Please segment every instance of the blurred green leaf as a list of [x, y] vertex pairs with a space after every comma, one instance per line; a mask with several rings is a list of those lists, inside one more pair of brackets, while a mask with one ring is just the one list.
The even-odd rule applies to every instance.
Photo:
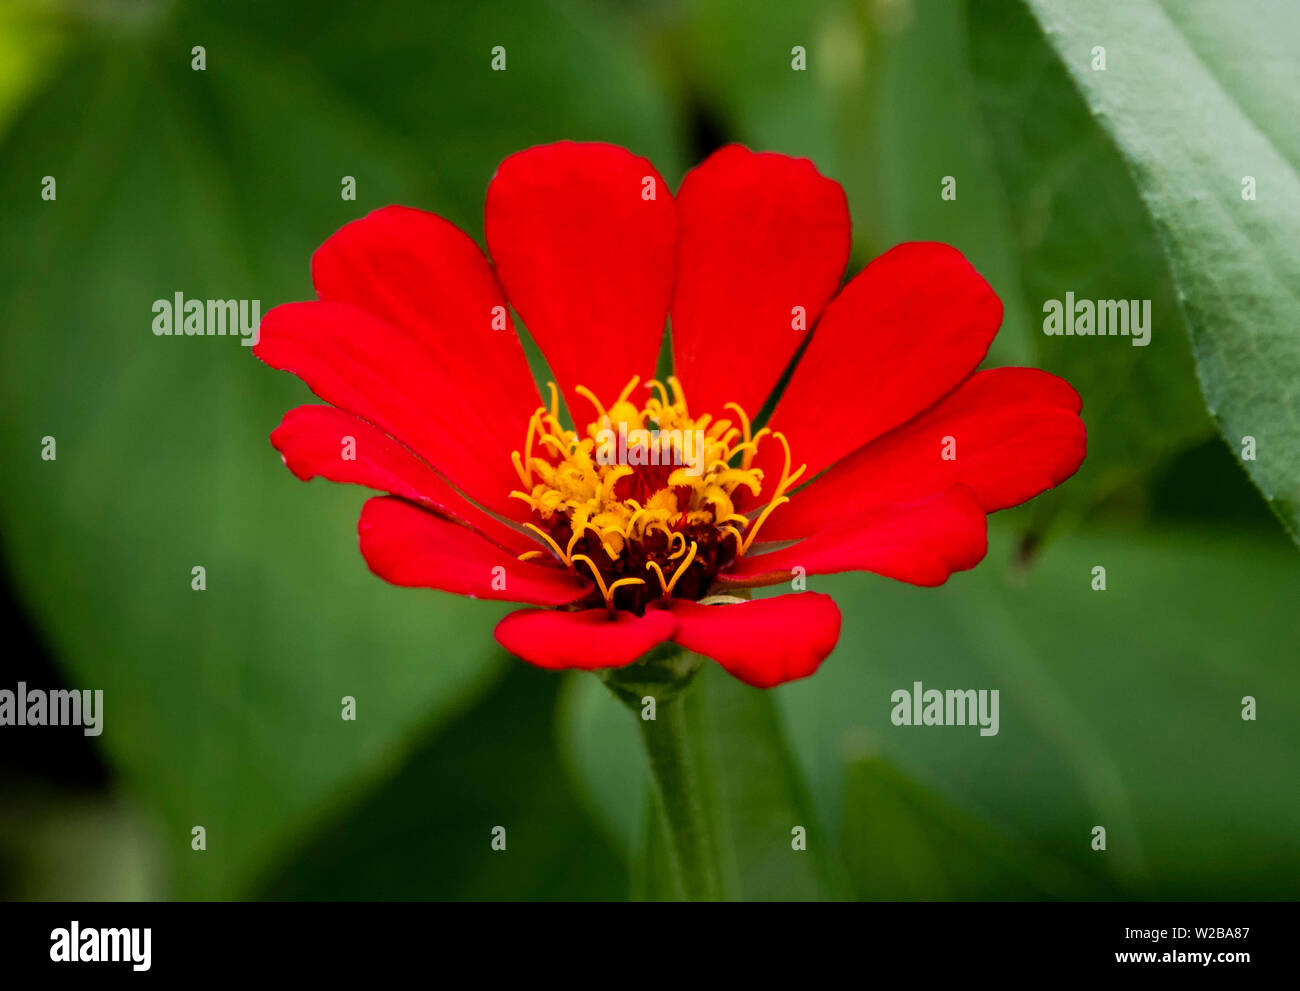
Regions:
[[[847, 117], [842, 126], [850, 164], [849, 176], [869, 181], [853, 182], [855, 218], [875, 222], [869, 234], [879, 251], [902, 241], [936, 240], [957, 246], [995, 289], [1004, 304], [1004, 323], [990, 349], [988, 365], [1025, 365], [1033, 362], [1034, 344], [1020, 284], [1022, 262], [991, 145], [972, 87], [964, 2], [920, 2], [865, 5], [860, 36], [873, 74], [868, 86], [850, 106], [866, 108], [858, 121]], [[954, 198], [942, 197], [945, 178], [952, 178]], [[875, 161], [874, 181], [868, 165]]]
[[828, 176], [839, 174], [834, 124], [836, 105], [832, 91], [845, 81], [855, 79], [861, 70], [860, 53], [851, 36], [843, 32], [850, 8], [840, 0], [812, 0], [808, 2], [770, 5], [757, 17], [752, 3], [741, 0], [701, 0], [687, 7], [678, 42], [683, 80], [707, 122], [722, 127], [727, 135], [760, 149], [811, 157]]
[[[988, 561], [939, 589], [919, 589], [864, 575], [817, 579], [817, 589], [834, 593], [846, 612], [840, 647], [815, 676], [777, 690], [781, 708], [825, 822], [866, 822], [872, 813], [845, 798], [847, 768], [865, 759], [885, 761], [970, 818], [997, 832], [1026, 862], [1056, 865], [1040, 881], [1059, 897], [1220, 898], [1295, 898], [1299, 890], [1292, 866], [1300, 856], [1300, 786], [1291, 770], [1300, 692], [1295, 646], [1300, 640], [1300, 567], [1284, 542], [1200, 533], [1062, 537], [1046, 549], [1028, 575], [1006, 565], [1013, 537], [1006, 525], [996, 528]], [[984, 738], [975, 727], [898, 727], [891, 723], [891, 692], [920, 681], [926, 689], [999, 689], [1000, 732]], [[850, 864], [891, 853], [858, 845], [878, 834], [849, 827], [839, 838]], [[918, 862], [910, 890], [919, 897], [935, 868], [929, 855]], [[1107, 851], [1091, 850], [1091, 829], [1099, 824], [1107, 829]], [[947, 868], [926, 898], [953, 893]], [[1258, 720], [1242, 720], [1243, 697], [1257, 699]], [[1091, 589], [1095, 566], [1106, 568], [1107, 591]], [[892, 871], [894, 885], [907, 879], [905, 863]]]
[[156, 900], [167, 896], [162, 884], [157, 840], [139, 811], [118, 797], [107, 797], [90, 790], [71, 789], [55, 790], [47, 783], [4, 777], [0, 782], [5, 801], [0, 804], [0, 892], [5, 900], [102, 901]]
[[562, 764], [569, 775], [576, 793], [627, 863], [633, 863], [644, 841], [649, 802], [648, 766], [633, 714], [617, 701], [597, 678], [582, 671], [566, 675], [557, 710], [557, 739]]
[[[709, 661], [681, 698], [699, 758], [696, 766], [716, 833], [714, 845], [721, 860], [722, 887], [725, 898], [745, 900], [808, 900], [832, 897], [840, 893], [830, 871], [835, 859], [789, 751], [770, 694], [741, 684]], [[634, 721], [638, 716], [628, 711], [593, 677], [580, 677], [570, 682], [560, 711], [562, 751], [579, 792], [633, 863], [634, 894], [642, 898], [676, 897], [663, 876], [665, 851], [656, 816], [650, 815], [648, 765]], [[795, 826], [805, 829], [806, 849], [798, 852], [793, 846]]]
[[864, 755], [850, 762], [846, 772], [843, 834], [846, 839], [847, 869], [860, 897], [867, 900], [1025, 900], [1088, 895], [1098, 896], [1107, 890], [1023, 845], [1017, 844], [920, 785], [883, 759]]
[[4, 131], [13, 115], [56, 67], [64, 39], [62, 27], [40, 0], [12, 0], [0, 9], [0, 134]]
[[[285, 410], [310, 398], [302, 383], [264, 367], [234, 338], [160, 338], [151, 334], [152, 302], [181, 291], [189, 298], [260, 298], [263, 312], [282, 300], [310, 298], [310, 253], [339, 225], [393, 200], [435, 210], [477, 230], [487, 181], [503, 155], [541, 140], [602, 137], [673, 161], [669, 116], [625, 35], [581, 4], [516, 5], [324, 5], [300, 2], [157, 5], [152, 19], [81, 25], [60, 75], [17, 120], [0, 157], [5, 213], [0, 294], [7, 320], [0, 348], [1, 471], [5, 553], [28, 608], [63, 662], [72, 686], [105, 690], [103, 746], [125, 781], [159, 813], [177, 895], [237, 897], [322, 816], [335, 815], [401, 762], [415, 738], [471, 703], [500, 663], [490, 630], [503, 608], [388, 586], [370, 574], [358, 552], [354, 525], [365, 493], [322, 483], [304, 487], [285, 470], [266, 438]], [[506, 73], [489, 70], [495, 44], [512, 45]], [[190, 69], [194, 44], [206, 45], [207, 71]], [[339, 198], [344, 175], [357, 177], [357, 201]], [[206, 567], [207, 591], [191, 591], [191, 568]], [[344, 695], [357, 698], [356, 722], [339, 718]], [[207, 830], [206, 852], [189, 848], [195, 824]], [[57, 200], [40, 198], [44, 175], [57, 177]], [[44, 436], [57, 439], [57, 461], [40, 459]]]
[[[1166, 251], [1188, 325], [1206, 403], [1229, 447], [1242, 459], [1243, 437], [1255, 438], [1256, 456], [1241, 463], [1295, 539], [1300, 542], [1300, 255], [1295, 244], [1300, 222], [1300, 125], [1293, 103], [1300, 86], [1300, 6], [1280, 0], [1246, 0], [1232, 5], [1205, 0], [1139, 0], [1114, 6], [1025, 1], [1098, 121], [1123, 154]], [[1106, 70], [1093, 70], [1094, 46], [1105, 47]], [[1112, 244], [1120, 245], [1120, 228], [1114, 228]], [[1258, 199], [1246, 199], [1248, 180]], [[1110, 222], [1111, 210], [1097, 210]]]
[[[580, 809], [556, 757], [554, 707], [560, 680], [553, 674], [513, 662], [502, 680], [478, 705], [422, 744], [391, 780], [376, 783], [374, 792], [347, 814], [322, 825], [258, 892], [269, 899], [454, 900], [616, 900], [625, 898], [628, 884], [625, 863]], [[493, 829], [504, 828], [505, 850], [492, 849]]]
[[[1204, 411], [1178, 301], [1157, 234], [1124, 162], [1077, 94], [1066, 73], [1027, 15], [1016, 5], [975, 0], [969, 18], [973, 80], [1002, 177], [1018, 252], [1022, 302], [1032, 324], [1033, 364], [1062, 376], [1081, 393], [1089, 440], [1087, 460], [1068, 485], [1035, 501], [1030, 512], [1040, 529], [1062, 507], [1079, 513], [1120, 486], [1146, 475], [1178, 451], [1212, 435], [1212, 426]], [[1065, 301], [1067, 291], [1085, 300], [1152, 300], [1150, 344], [1137, 348], [1129, 337], [1047, 336], [1041, 329], [1047, 300]]]

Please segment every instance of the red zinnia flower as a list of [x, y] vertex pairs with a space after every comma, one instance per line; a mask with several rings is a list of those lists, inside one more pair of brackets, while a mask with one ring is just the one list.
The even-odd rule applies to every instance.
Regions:
[[[393, 583], [540, 606], [507, 615], [495, 632], [506, 649], [544, 668], [625, 666], [666, 640], [708, 656], [749, 684], [766, 687], [813, 673], [837, 641], [841, 615], [828, 595], [805, 591], [746, 602], [727, 593], [805, 576], [862, 569], [918, 585], [938, 585], [986, 554], [986, 513], [1021, 503], [1074, 473], [1086, 451], [1079, 395], [1062, 379], [1028, 367], [976, 371], [1001, 323], [1002, 303], [957, 249], [938, 243], [899, 244], [838, 289], [850, 250], [850, 222], [843, 190], [806, 160], [727, 146], [689, 173], [674, 199], [650, 162], [614, 145], [563, 142], [524, 150], [504, 160], [486, 193], [486, 240], [494, 263], [457, 227], [429, 213], [394, 205], [347, 224], [312, 257], [317, 301], [281, 305], [266, 315], [255, 354], [272, 366], [298, 374], [327, 404], [292, 409], [270, 438], [296, 476], [361, 484], [390, 494], [366, 502], [359, 523], [361, 551], [373, 572]], [[541, 403], [506, 303], [525, 321], [559, 386]], [[764, 428], [750, 424], [815, 326]], [[673, 376], [653, 380], [667, 316], [671, 318]], [[630, 439], [624, 463], [606, 463], [602, 429]], [[683, 464], [684, 446], [697, 436], [696, 461]], [[561, 422], [561, 397], [577, 428]], [[654, 445], [637, 430], [660, 430]]]

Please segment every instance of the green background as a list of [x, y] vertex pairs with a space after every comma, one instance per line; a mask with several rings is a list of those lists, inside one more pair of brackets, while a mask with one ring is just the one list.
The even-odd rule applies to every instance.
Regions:
[[[362, 490], [294, 480], [266, 439], [284, 411], [309, 397], [301, 382], [265, 368], [232, 338], [155, 338], [150, 307], [158, 297], [309, 299], [309, 254], [342, 223], [394, 201], [436, 211], [481, 239], [484, 189], [498, 162], [516, 149], [560, 139], [610, 140], [651, 158], [674, 186], [691, 165], [728, 140], [809, 158], [846, 188], [854, 218], [853, 270], [899, 240], [943, 239], [965, 251], [1004, 299], [1007, 317], [988, 363], [1038, 365], [1065, 376], [1083, 395], [1090, 456], [1063, 487], [993, 519], [988, 560], [933, 591], [859, 574], [810, 581], [841, 603], [842, 643], [815, 678], [760, 694], [708, 668], [689, 696], [723, 849], [725, 890], [733, 898], [1294, 898], [1300, 895], [1300, 558], [1291, 536], [1300, 528], [1300, 135], [1293, 104], [1300, 87], [1300, 8], [1280, 0], [1102, 3], [886, 1], [291, 3], [9, 3], [0, 14], [0, 414], [0, 509], [13, 651], [0, 687], [45, 680], [106, 692], [105, 730], [92, 746], [72, 730], [0, 728], [0, 896], [11, 898], [651, 898], [665, 893], [634, 722], [591, 676], [541, 673], [503, 655], [490, 635], [505, 607], [389, 586], [370, 575], [355, 546]], [[1000, 689], [1001, 732], [891, 726], [889, 693], [919, 680], [928, 687]], [[1039, 330], [1044, 299], [1150, 298], [1153, 342], [1045, 337]], [[1257, 460], [1238, 462], [1244, 435], [1256, 437]], [[342, 696], [357, 698], [357, 721], [340, 720]], [[193, 566], [207, 568], [207, 591], [190, 590]], [[507, 851], [490, 849], [492, 827], [507, 828]], [[341, 177], [356, 177], [357, 200], [340, 199]], [[807, 829], [808, 851], [791, 850], [792, 827]], [[192, 826], [205, 826], [207, 850], [191, 851]], [[490, 71], [495, 45], [507, 49], [507, 71]], [[939, 198], [943, 176], [957, 179], [957, 200]], [[57, 461], [40, 459], [43, 437], [57, 439]], [[791, 70], [793, 46], [806, 48], [807, 71]], [[57, 200], [40, 198], [45, 175], [57, 178]], [[1241, 199], [1244, 175], [1256, 177], [1257, 200]], [[1241, 719], [1243, 696], [1256, 698], [1258, 719]], [[1106, 827], [1107, 850], [1092, 850], [1093, 827]]]

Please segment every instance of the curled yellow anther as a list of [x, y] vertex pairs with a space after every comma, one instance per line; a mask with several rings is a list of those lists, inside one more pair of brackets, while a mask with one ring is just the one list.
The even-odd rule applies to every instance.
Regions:
[[513, 465], [522, 484], [526, 487], [531, 487], [532, 484], [531, 477], [525, 466], [520, 452], [516, 450], [511, 452], [511, 460]]
[[613, 608], [612, 597], [615, 590], [623, 585], [638, 584], [645, 584], [645, 580], [640, 578], [625, 578], [617, 580], [607, 587], [599, 570], [591, 558], [584, 554], [579, 554], [573, 556], [573, 561], [582, 561], [587, 565], [600, 589], [607, 606], [611, 609]]
[[698, 545], [693, 540], [690, 544], [690, 549], [685, 559], [675, 570], [672, 577], [669, 582], [665, 591], [666, 596], [671, 596], [673, 590], [676, 584], [681, 577], [689, 568], [693, 562], [697, 553]]
[[653, 379], [646, 383], [646, 389], [652, 389], [657, 394], [661, 408], [666, 408], [670, 405], [668, 395], [663, 383], [656, 379]]
[[613, 609], [612, 599], [615, 592], [620, 586], [640, 584], [638, 585], [645, 585], [647, 581], [638, 577], [628, 577], [619, 579], [611, 584], [608, 589], [608, 594], [607, 603]]
[[589, 401], [597, 411], [597, 418], [599, 422], [609, 422], [608, 414], [605, 408], [591, 390], [584, 386], [578, 385], [574, 390], [576, 393]]
[[673, 405], [680, 408], [680, 411], [683, 416], [689, 416], [688, 408], [680, 381], [676, 376], [670, 375], [667, 379], [667, 383], [672, 390], [674, 400]]
[[734, 526], [728, 524], [719, 528], [721, 532], [734, 536], [736, 539], [737, 553], [739, 556], [740, 549], [743, 545], [744, 539], [742, 533]]
[[633, 506], [633, 512], [627, 523], [627, 535], [632, 535], [636, 533], [636, 525], [642, 517], [648, 513], [648, 509], [636, 505], [634, 500], [628, 500], [628, 504]]
[[678, 539], [682, 542], [680, 549], [674, 551], [669, 554], [669, 560], [675, 560], [680, 557], [686, 552], [686, 539], [684, 535], [677, 531], [671, 531], [669, 535], [669, 544], [670, 550], [674, 545], [674, 539]]
[[735, 412], [741, 424], [741, 431], [745, 443], [751, 442], [751, 424], [747, 415], [741, 406], [734, 402], [724, 404], [724, 408]]
[[533, 523], [529, 522], [522, 524], [527, 528], [533, 531], [543, 538], [551, 547], [559, 559], [568, 566], [572, 566], [572, 561], [561, 549], [556, 541], [540, 527]]
[[784, 458], [782, 474], [771, 499], [751, 525], [738, 551], [738, 556], [743, 556], [752, 545], [762, 525], [775, 509], [791, 500], [783, 493], [802, 476], [807, 467], [806, 463], [792, 474], [790, 470], [792, 461], [790, 447], [784, 434], [778, 431], [771, 435], [783, 446]]
[[568, 543], [566, 549], [566, 555], [571, 562], [573, 549], [578, 540], [581, 539], [585, 532], [585, 526], [580, 526], [574, 530]]
[[790, 501], [788, 497], [781, 496], [772, 500], [763, 510], [751, 526], [745, 538], [738, 551], [738, 556], [742, 556], [747, 553], [755, 538], [761, 526], [774, 510], [780, 506]]
[[669, 588], [662, 570], [658, 563], [654, 561], [647, 561], [646, 566], [647, 570], [653, 570], [658, 578], [664, 597], [669, 597]]
[[631, 379], [618, 396], [617, 403], [627, 402], [631, 394], [640, 382], [640, 376], [634, 374]]
[[563, 441], [552, 434], [545, 434], [540, 439], [541, 443], [553, 450], [558, 457], [565, 458], [572, 452], [566, 446]]

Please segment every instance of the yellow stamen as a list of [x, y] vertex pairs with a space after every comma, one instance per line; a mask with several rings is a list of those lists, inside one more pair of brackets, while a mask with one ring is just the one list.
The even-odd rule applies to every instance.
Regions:
[[681, 532], [675, 531], [671, 531], [669, 539], [669, 546], [671, 549], [674, 545], [674, 539], [681, 540], [681, 547], [677, 551], [670, 553], [669, 560], [675, 560], [683, 555], [687, 550], [686, 546], [687, 542], [685, 537]]
[[782, 496], [775, 499], [765, 507], [753, 524], [737, 552], [737, 556], [743, 556], [747, 553], [755, 538], [761, 526], [775, 509], [790, 501], [787, 497]]
[[539, 406], [534, 412], [530, 419], [524, 447], [524, 461], [526, 465], [533, 458], [533, 446], [536, 435], [540, 425], [540, 417], [545, 412], [544, 408]]
[[617, 403], [622, 403], [627, 402], [631, 394], [640, 382], [640, 375], [633, 375], [631, 379], [618, 396]]
[[750, 527], [743, 543], [738, 551], [738, 556], [743, 556], [752, 545], [761, 526], [776, 508], [790, 501], [783, 493], [806, 471], [806, 463], [791, 475], [791, 454], [788, 442], [783, 433], [777, 431], [771, 435], [782, 445], [784, 452], [784, 462], [781, 478], [777, 485], [771, 500]]
[[596, 410], [598, 414], [597, 422], [606, 423], [610, 420], [605, 408], [591, 390], [581, 385], [575, 387], [574, 391], [590, 402]]
[[661, 568], [657, 562], [653, 561], [647, 561], [646, 566], [648, 570], [653, 570], [657, 576], [663, 593], [663, 597], [669, 597], [669, 587], [665, 580], [665, 577]]
[[650, 381], [646, 384], [646, 388], [652, 389], [657, 393], [660, 405], [665, 408], [670, 405], [667, 392], [662, 382], [656, 379]]
[[591, 559], [585, 554], [574, 555], [573, 560], [586, 563], [597, 583], [608, 608], [613, 609], [612, 599], [614, 591], [621, 586], [635, 584], [645, 584], [645, 580], [640, 578], [627, 578], [619, 579], [607, 587], [599, 569]]
[[683, 416], [688, 416], [688, 408], [679, 379], [675, 376], [669, 375], [666, 382], [673, 391], [674, 401], [673, 405], [679, 407]]
[[566, 555], [571, 562], [572, 554], [575, 544], [585, 535], [585, 527], [577, 527], [574, 531], [566, 547]]
[[542, 443], [552, 449], [557, 456], [563, 458], [567, 457], [571, 452], [569, 445], [559, 438], [552, 434], [547, 434], [540, 438]]
[[572, 561], [560, 548], [557, 542], [547, 533], [534, 523], [526, 522], [523, 525], [535, 532], [545, 540], [552, 548], [560, 560], [567, 565], [572, 566]]
[[734, 536], [736, 540], [737, 553], [743, 545], [743, 537], [740, 531], [735, 526], [725, 525], [719, 528], [721, 532]]
[[645, 585], [647, 581], [638, 577], [626, 577], [613, 582], [609, 587], [607, 600], [612, 609], [612, 598], [617, 589], [622, 586], [633, 585]]
[[742, 408], [735, 401], [724, 404], [724, 408], [734, 411], [741, 423], [741, 430], [743, 438], [742, 448], [752, 443], [751, 430], [751, 424], [748, 417]]
[[666, 596], [671, 596], [673, 590], [676, 584], [683, 574], [688, 570], [695, 558], [697, 552], [698, 546], [696, 542], [692, 541], [690, 545], [690, 549], [685, 560], [676, 569], [668, 584], [666, 591]]
[[511, 461], [516, 470], [518, 476], [524, 486], [531, 487], [531, 477], [525, 467], [519, 451], [513, 451], [511, 454]]

